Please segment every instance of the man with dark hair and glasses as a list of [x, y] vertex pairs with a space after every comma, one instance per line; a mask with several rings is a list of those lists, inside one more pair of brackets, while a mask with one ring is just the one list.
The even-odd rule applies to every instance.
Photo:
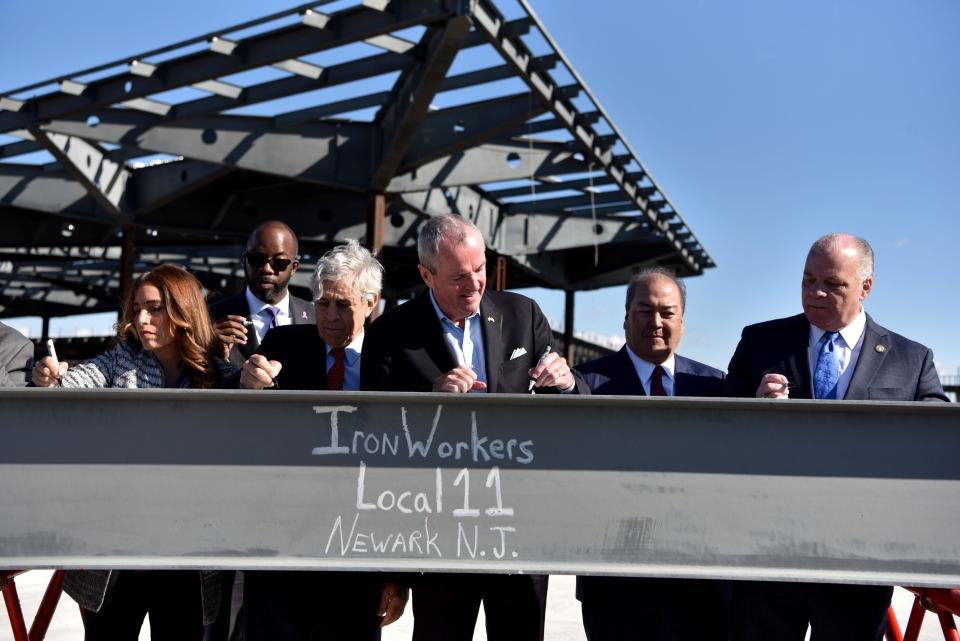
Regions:
[[288, 294], [288, 283], [299, 266], [297, 237], [289, 226], [279, 221], [271, 220], [263, 223], [253, 230], [241, 257], [247, 284], [245, 291], [219, 301], [211, 306], [211, 316], [215, 321], [217, 335], [224, 344], [226, 357], [239, 368], [257, 350], [266, 333], [273, 327], [295, 324], [315, 324], [314, 305]]

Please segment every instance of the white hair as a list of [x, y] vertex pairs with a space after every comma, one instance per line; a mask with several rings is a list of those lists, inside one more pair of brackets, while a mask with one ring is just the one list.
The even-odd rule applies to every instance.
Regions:
[[380, 294], [382, 287], [383, 267], [373, 254], [353, 239], [349, 239], [345, 244], [336, 246], [324, 254], [319, 260], [311, 282], [314, 300], [320, 300], [323, 296], [325, 282], [334, 283], [338, 282], [351, 284], [366, 301]]

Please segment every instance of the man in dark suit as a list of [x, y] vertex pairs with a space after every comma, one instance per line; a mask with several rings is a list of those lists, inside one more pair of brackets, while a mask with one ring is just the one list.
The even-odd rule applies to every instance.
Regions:
[[0, 387], [21, 387], [26, 385], [28, 381], [27, 374], [33, 367], [34, 348], [33, 343], [16, 330], [0, 322]]
[[257, 352], [261, 341], [271, 328], [289, 325], [314, 325], [314, 310], [311, 304], [287, 293], [290, 279], [299, 266], [298, 241], [292, 230], [281, 221], [266, 221], [253, 230], [241, 258], [247, 285], [243, 292], [216, 302], [209, 309], [214, 320], [217, 334], [225, 346], [225, 357], [237, 367], [241, 367], [246, 359]]
[[[319, 261], [311, 283], [315, 299], [316, 325], [285, 325], [271, 330], [263, 340], [260, 351], [245, 362], [240, 379], [240, 387], [252, 389], [276, 386], [282, 389], [313, 390], [358, 390], [360, 381], [360, 357], [364, 339], [364, 323], [379, 302], [382, 282], [382, 267], [375, 257], [354, 239], [327, 252]], [[255, 571], [245, 573], [242, 625], [244, 641], [307, 641], [376, 640], [380, 638], [379, 629], [401, 617], [407, 598], [407, 589], [393, 582], [385, 582], [379, 573]]]
[[[877, 325], [861, 306], [873, 287], [873, 249], [865, 240], [846, 234], [830, 234], [815, 241], [807, 256], [802, 281], [803, 314], [746, 327], [729, 367], [726, 389], [727, 396], [748, 397], [864, 400], [947, 401], [935, 369], [931, 350]], [[809, 623], [814, 639], [826, 641], [878, 641], [884, 637], [887, 610], [892, 593], [892, 587], [765, 582], [735, 582], [734, 587], [734, 640], [802, 639]]]
[[[668, 269], [652, 268], [641, 272], [632, 279], [627, 289], [624, 325], [626, 344], [619, 352], [583, 364], [575, 368], [589, 385], [592, 394], [722, 397], [724, 374], [719, 370], [676, 354], [683, 333], [686, 298], [685, 286]], [[719, 581], [621, 577], [582, 576], [577, 578], [577, 596], [581, 599], [584, 625], [589, 641], [601, 641], [645, 638], [666, 641], [723, 641], [727, 639], [727, 584]]]
[[[539, 391], [588, 392], [587, 388], [574, 377], [565, 360], [551, 350], [551, 334], [548, 322], [535, 302], [518, 294], [486, 291], [486, 257], [483, 236], [469, 221], [449, 214], [430, 219], [422, 228], [418, 239], [419, 271], [430, 291], [386, 313], [370, 327], [362, 356], [361, 390], [405, 391], [525, 393], [533, 387]], [[413, 584], [414, 640], [465, 641], [472, 639], [479, 607], [483, 601], [488, 640], [542, 640], [547, 584], [546, 576], [473, 574], [424, 574]]]

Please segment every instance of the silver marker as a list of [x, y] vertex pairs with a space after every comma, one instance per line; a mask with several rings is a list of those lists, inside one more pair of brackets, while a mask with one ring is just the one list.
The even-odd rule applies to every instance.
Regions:
[[53, 358], [57, 363], [60, 363], [55, 349], [54, 342], [52, 338], [48, 338], [45, 343], [47, 352], [49, 356]]
[[[546, 348], [537, 363], [537, 367], [539, 366], [550, 352], [551, 350], [551, 346], [547, 344]], [[528, 387], [528, 393], [535, 394], [534, 388], [536, 383], [536, 379], [530, 377]]]

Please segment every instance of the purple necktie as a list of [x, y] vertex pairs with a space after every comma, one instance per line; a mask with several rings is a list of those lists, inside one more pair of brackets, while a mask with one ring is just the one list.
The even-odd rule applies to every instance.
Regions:
[[268, 306], [264, 309], [271, 315], [271, 320], [268, 327], [272, 329], [279, 326], [278, 319], [279, 308], [272, 306]]

